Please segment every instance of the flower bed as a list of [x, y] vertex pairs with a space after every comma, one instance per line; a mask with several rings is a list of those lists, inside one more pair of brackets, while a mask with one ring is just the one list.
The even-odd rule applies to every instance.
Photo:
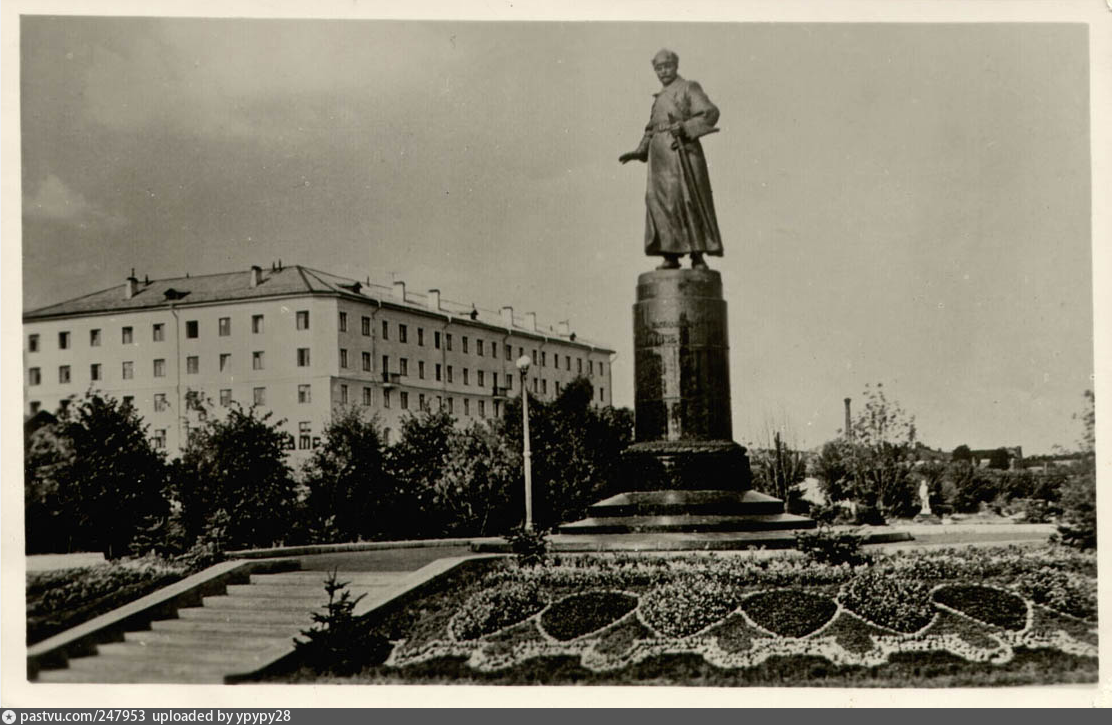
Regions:
[[637, 597], [623, 593], [604, 591], [592, 591], [584, 593], [572, 595], [551, 605], [541, 614], [540, 623], [544, 631], [557, 640], [565, 641], [574, 639], [597, 630], [616, 621], [634, 609], [638, 602]]
[[997, 588], [978, 585], [955, 584], [942, 587], [933, 593], [934, 600], [979, 621], [1014, 631], [1020, 631], [1027, 626], [1028, 608], [1024, 600], [1014, 594]]
[[927, 582], [894, 576], [888, 572], [882, 570], [864, 573], [849, 582], [840, 594], [840, 600], [843, 605], [869, 621], [898, 632], [913, 633], [929, 624], [934, 613], [929, 596], [931, 587]]
[[101, 615], [181, 579], [189, 572], [185, 566], [157, 558], [145, 558], [133, 560], [121, 560], [95, 566], [31, 573], [27, 574], [27, 643], [33, 644]]
[[646, 624], [661, 635], [680, 638], [691, 635], [721, 620], [737, 607], [739, 591], [710, 577], [690, 576], [681, 580], [652, 589], [642, 600], [640, 614]]
[[803, 637], [815, 631], [830, 621], [837, 611], [837, 605], [830, 598], [798, 590], [788, 589], [780, 589], [755, 594], [744, 600], [742, 608], [754, 623], [766, 630], [783, 637]]
[[449, 631], [457, 640], [472, 640], [497, 631], [509, 625], [521, 622], [542, 609], [546, 605], [537, 582], [506, 583], [480, 591], [468, 599], [455, 615], [449, 626]]
[[1023, 596], [1039, 604], [1043, 604], [1057, 611], [1087, 620], [1095, 619], [1097, 612], [1096, 580], [1079, 574], [1054, 569], [1044, 566], [1036, 571], [1024, 573], [1015, 581], [1015, 588]]

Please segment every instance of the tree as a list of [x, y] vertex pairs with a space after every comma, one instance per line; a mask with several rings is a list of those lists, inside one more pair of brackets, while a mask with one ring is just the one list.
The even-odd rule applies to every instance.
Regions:
[[508, 441], [486, 424], [476, 422], [466, 429], [452, 431], [442, 474], [434, 486], [432, 502], [436, 509], [446, 520], [445, 533], [488, 535], [508, 531], [521, 517], [524, 493], [518, 484], [522, 475], [522, 454], [508, 445]]
[[775, 431], [764, 448], [753, 451], [754, 485], [755, 489], [786, 501], [790, 499], [796, 485], [806, 479], [806, 463], [802, 453], [783, 442], [781, 432]]
[[1081, 470], [1073, 473], [1062, 487], [1060, 501], [1062, 512], [1062, 518], [1058, 528], [1058, 533], [1063, 543], [1076, 548], [1089, 549], [1096, 548], [1097, 540], [1096, 479], [1095, 456], [1095, 396], [1092, 390], [1085, 390], [1086, 407], [1081, 414], [1074, 417], [1081, 419], [1084, 426], [1084, 434], [1078, 445], [1083, 456]]
[[951, 454], [951, 462], [964, 462], [971, 463], [973, 458], [971, 450], [968, 445], [963, 444], [956, 447]]
[[251, 547], [268, 546], [285, 541], [297, 514], [295, 484], [286, 461], [286, 443], [289, 436], [281, 428], [283, 421], [271, 422], [272, 413], [261, 413], [253, 407], [245, 411], [241, 406], [233, 404], [224, 418], [208, 418], [201, 427], [193, 431], [176, 474], [175, 493], [181, 506], [181, 522], [188, 537], [193, 540], [205, 531], [207, 521], [221, 509], [228, 515], [228, 525], [224, 533], [229, 547]]
[[455, 419], [445, 411], [424, 411], [417, 414], [408, 414], [403, 417], [399, 441], [388, 449], [386, 459], [387, 470], [396, 482], [399, 491], [398, 506], [399, 525], [404, 525], [412, 536], [444, 536], [448, 523], [443, 511], [436, 507], [435, 490], [444, 469], [454, 428]]
[[1006, 448], [1001, 447], [992, 451], [989, 456], [988, 467], [997, 470], [1005, 470], [1009, 469], [1011, 457]]
[[311, 527], [316, 533], [312, 538], [318, 541], [336, 542], [378, 537], [397, 531], [397, 517], [392, 515], [398, 495], [395, 481], [386, 469], [383, 437], [377, 420], [367, 418], [361, 410], [353, 407], [337, 414], [325, 428], [322, 444], [305, 464], [303, 481], [308, 491], [306, 503]]
[[128, 554], [128, 546], [149, 517], [165, 516], [170, 508], [166, 493], [168, 475], [164, 455], [151, 446], [144, 423], [132, 408], [110, 397], [90, 392], [81, 401], [61, 408], [57, 423], [41, 427], [26, 440], [25, 497], [29, 549], [58, 549], [58, 541], [52, 545], [45, 540], [68, 531], [66, 549], [101, 551], [110, 558]]

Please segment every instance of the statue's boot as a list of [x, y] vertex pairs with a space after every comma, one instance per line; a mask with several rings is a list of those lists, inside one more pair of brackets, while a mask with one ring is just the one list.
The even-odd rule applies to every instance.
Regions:
[[709, 268], [705, 261], [702, 253], [695, 252], [691, 254], [691, 268], [694, 269], [710, 269]]
[[664, 254], [665, 261], [656, 268], [662, 270], [669, 269], [676, 269], [680, 268], [680, 255]]

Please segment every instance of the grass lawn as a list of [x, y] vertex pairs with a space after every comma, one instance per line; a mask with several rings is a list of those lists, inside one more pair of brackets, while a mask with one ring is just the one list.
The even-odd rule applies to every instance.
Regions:
[[881, 553], [870, 565], [857, 567], [822, 565], [791, 557], [753, 559], [742, 556], [554, 555], [545, 567], [519, 568], [512, 560], [492, 561], [487, 569], [460, 575], [375, 626], [393, 646], [386, 661], [365, 661], [357, 675], [340, 677], [306, 668], [271, 680], [298, 683], [407, 684], [543, 684], [868, 687], [952, 687], [1036, 685], [1097, 682], [1096, 556], [1044, 546]]

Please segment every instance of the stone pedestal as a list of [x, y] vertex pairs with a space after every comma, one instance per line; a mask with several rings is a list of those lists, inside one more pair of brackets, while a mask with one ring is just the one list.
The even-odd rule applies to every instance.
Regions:
[[785, 513], [782, 500], [751, 491], [751, 470], [745, 448], [732, 441], [727, 314], [720, 274], [712, 270], [654, 270], [639, 275], [636, 302], [633, 306], [635, 355], [635, 442], [622, 457], [626, 491], [589, 507], [588, 518], [559, 527], [562, 534], [604, 535], [629, 533], [736, 532], [739, 538], [755, 533], [815, 527], [813, 520]]

